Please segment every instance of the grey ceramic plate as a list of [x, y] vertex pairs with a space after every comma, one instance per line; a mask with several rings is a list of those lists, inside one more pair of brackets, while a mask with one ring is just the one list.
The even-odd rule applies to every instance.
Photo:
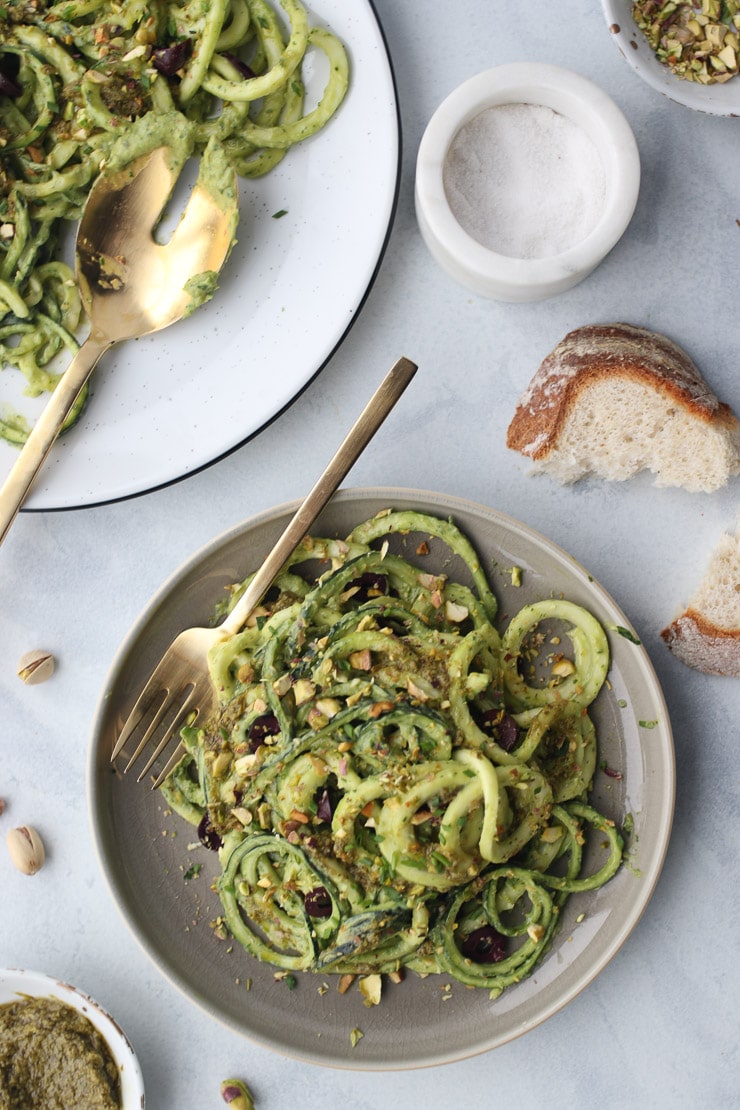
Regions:
[[[602, 691], [594, 707], [602, 760], [622, 778], [597, 772], [593, 804], [619, 822], [630, 813], [635, 829], [628, 841], [629, 863], [601, 890], [570, 898], [553, 948], [533, 975], [492, 1002], [486, 990], [472, 991], [434, 976], [421, 980], [412, 975], [385, 990], [382, 1005], [367, 1009], [357, 989], [340, 997], [333, 982], [322, 995], [320, 977], [300, 976], [295, 991], [274, 980], [273, 969], [216, 939], [210, 925], [219, 913], [218, 899], [210, 889], [215, 860], [198, 846], [195, 831], [167, 811], [160, 796], [133, 778], [111, 773], [109, 758], [114, 736], [153, 666], [174, 636], [185, 626], [207, 623], [224, 587], [258, 565], [289, 518], [290, 505], [259, 515], [209, 544], [179, 570], [152, 601], [125, 642], [110, 673], [95, 722], [89, 769], [91, 817], [99, 856], [115, 900], [138, 939], [162, 973], [209, 1014], [264, 1045], [309, 1062], [354, 1068], [388, 1069], [440, 1064], [492, 1049], [540, 1024], [577, 995], [608, 963], [632, 931], [654, 890], [668, 842], [674, 801], [674, 757], [666, 705], [645, 649], [616, 630], [630, 627], [626, 617], [592, 577], [563, 551], [525, 526], [493, 510], [439, 494], [397, 489], [341, 491], [326, 511], [313, 533], [346, 535], [354, 525], [385, 507], [414, 508], [454, 519], [474, 541], [498, 594], [504, 619], [529, 601], [560, 594], [588, 607], [607, 627], [612, 655], [609, 688]], [[440, 569], [442, 555], [433, 548], [424, 569]], [[522, 586], [512, 586], [511, 567], [523, 568]], [[357, 1026], [365, 1034], [353, 1049], [349, 1033]], [[205, 865], [197, 878], [185, 879], [193, 863]]]

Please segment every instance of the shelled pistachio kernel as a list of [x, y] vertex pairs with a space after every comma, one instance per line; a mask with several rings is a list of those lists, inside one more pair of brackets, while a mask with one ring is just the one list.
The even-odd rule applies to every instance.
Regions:
[[50, 652], [43, 650], [33, 650], [23, 654], [18, 662], [17, 673], [26, 685], [40, 684], [51, 677], [55, 668], [55, 658]]
[[24, 875], [34, 875], [41, 869], [45, 860], [45, 851], [43, 843], [39, 835], [35, 829], [29, 826], [20, 826], [9, 831], [6, 840], [9, 853], [11, 860], [17, 869]]
[[229, 1079], [222, 1082], [221, 1087], [221, 1091], [222, 1099], [235, 1110], [254, 1110], [254, 1101], [250, 1091], [243, 1081], [236, 1079]]

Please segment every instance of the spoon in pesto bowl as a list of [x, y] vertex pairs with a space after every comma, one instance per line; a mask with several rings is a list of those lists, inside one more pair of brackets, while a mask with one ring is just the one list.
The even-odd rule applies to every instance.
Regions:
[[76, 400], [102, 355], [116, 342], [155, 333], [186, 316], [215, 293], [217, 276], [233, 244], [238, 217], [236, 176], [220, 146], [211, 141], [203, 153], [196, 183], [173, 234], [166, 243], [158, 243], [153, 236], [184, 165], [192, 151], [192, 138], [178, 113], [162, 115], [155, 133], [135, 124], [113, 149], [109, 162], [92, 187], [78, 229], [75, 255], [77, 283], [91, 325], [89, 335], [60, 379], [0, 491], [0, 539], [2, 543]]

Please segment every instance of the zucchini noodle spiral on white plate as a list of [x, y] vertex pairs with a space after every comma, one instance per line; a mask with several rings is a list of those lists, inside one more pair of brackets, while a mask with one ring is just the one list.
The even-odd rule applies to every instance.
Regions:
[[[78, 220], [93, 181], [116, 149], [123, 148], [133, 128], [158, 134], [185, 128], [195, 155], [202, 154], [209, 142], [221, 145], [231, 165], [242, 178], [258, 178], [277, 166], [292, 146], [316, 134], [338, 109], [348, 88], [349, 66], [343, 43], [326, 28], [310, 25], [308, 12], [299, 0], [283, 0], [279, 7], [260, 0], [62, 0], [18, 0], [2, 7], [0, 26], [0, 368], [17, 368], [26, 378], [26, 393], [33, 398], [54, 389], [62, 368], [52, 362], [58, 353], [76, 354], [84, 312], [70, 266], [59, 258], [58, 243], [66, 225]], [[328, 77], [316, 106], [308, 109], [301, 68], [308, 52], [324, 54]], [[0, 437], [21, 446], [31, 429], [27, 417], [6, 405], [0, 416]], [[64, 427], [77, 421], [88, 395], [83, 391]]]

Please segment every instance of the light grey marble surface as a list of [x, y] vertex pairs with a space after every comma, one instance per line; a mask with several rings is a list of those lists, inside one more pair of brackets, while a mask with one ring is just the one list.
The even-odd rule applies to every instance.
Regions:
[[[397, 217], [379, 276], [353, 329], [330, 363], [294, 405], [252, 442], [206, 471], [172, 487], [125, 503], [62, 514], [21, 514], [0, 553], [0, 689], [0, 794], [8, 806], [0, 821], [0, 966], [37, 968], [74, 982], [114, 1012], [136, 1046], [145, 1075], [149, 1110], [203, 1110], [220, 1105], [219, 1080], [234, 1073], [251, 1081], [260, 1110], [300, 1107], [364, 1110], [389, 1104], [407, 1110], [507, 1104], [521, 1107], [727, 1107], [740, 1105], [738, 1046], [738, 748], [740, 688], [737, 680], [703, 677], [673, 660], [658, 635], [699, 580], [721, 531], [735, 528], [738, 483], [712, 496], [656, 489], [647, 475], [619, 485], [587, 481], [567, 490], [529, 475], [526, 462], [505, 449], [505, 431], [518, 397], [544, 355], [572, 328], [589, 322], [625, 320], [667, 333], [691, 353], [718, 394], [740, 411], [737, 349], [740, 147], [739, 121], [700, 115], [667, 100], [640, 83], [615, 50], [596, 0], [538, 0], [523, 7], [501, 3], [377, 0], [397, 79], [403, 126], [403, 168]], [[487, 1055], [432, 1070], [382, 1074], [325, 1070], [284, 1059], [219, 1026], [168, 984], [130, 935], [107, 891], [91, 845], [84, 778], [91, 720], [116, 648], [160, 584], [193, 550], [256, 511], [299, 496], [384, 372], [400, 353], [420, 363], [415, 383], [348, 479], [350, 485], [399, 485], [444, 491], [500, 508], [555, 540], [587, 567], [631, 617], [651, 655], [672, 713], [678, 772], [676, 816], [669, 852], [655, 895], [627, 944], [594, 983], [558, 1015], [525, 1036]], [[541, 305], [508, 305], [481, 300], [457, 287], [434, 265], [418, 234], [413, 208], [414, 159], [423, 128], [441, 99], [462, 80], [491, 65], [514, 60], [557, 62], [591, 78], [615, 99], [634, 129], [642, 160], [642, 189], [632, 225], [611, 255], [581, 286]], [[48, 845], [48, 865], [32, 880], [15, 873], [3, 848], [7, 828], [26, 823], [37, 825]], [[58, 671], [46, 685], [25, 688], [14, 675], [19, 655], [41, 645], [58, 655]]]

